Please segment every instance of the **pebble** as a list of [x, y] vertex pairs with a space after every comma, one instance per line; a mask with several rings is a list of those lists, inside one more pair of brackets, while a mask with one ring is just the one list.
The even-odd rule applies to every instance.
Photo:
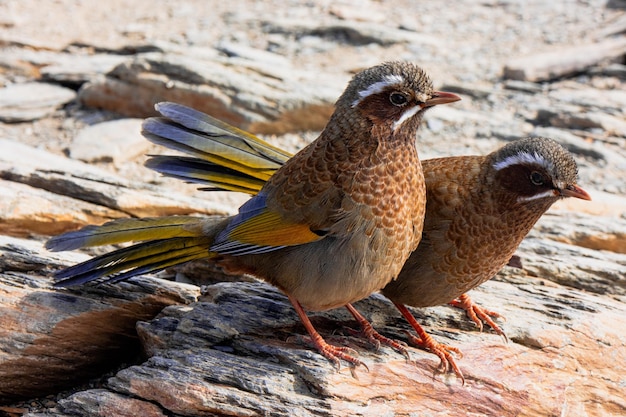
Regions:
[[146, 153], [151, 144], [141, 134], [141, 125], [144, 119], [129, 118], [99, 123], [82, 129], [74, 139], [69, 148], [69, 154], [71, 158], [89, 162], [112, 162], [117, 164], [121, 162], [130, 160]]
[[28, 82], [19, 84], [13, 84], [0, 89], [0, 121], [8, 123], [12, 123], [32, 121], [42, 118], [52, 113], [61, 106], [75, 99], [76, 97], [76, 92], [68, 88], [52, 84], [37, 82]]

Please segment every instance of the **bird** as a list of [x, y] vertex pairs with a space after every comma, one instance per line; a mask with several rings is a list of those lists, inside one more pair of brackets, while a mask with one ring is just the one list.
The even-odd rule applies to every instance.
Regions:
[[[464, 377], [452, 355], [461, 353], [458, 349], [436, 342], [420, 325], [406, 306], [423, 307], [450, 304], [464, 309], [472, 321], [482, 330], [483, 321], [506, 339], [505, 334], [492, 319], [501, 315], [476, 305], [466, 293], [494, 276], [509, 260], [523, 239], [542, 215], [559, 199], [571, 197], [590, 201], [590, 195], [577, 184], [577, 165], [571, 153], [555, 141], [544, 137], [529, 137], [511, 142], [487, 155], [456, 156], [421, 160], [426, 184], [426, 211], [422, 241], [405, 263], [397, 279], [390, 281], [381, 291], [397, 308], [419, 335], [409, 335], [410, 343], [429, 350], [439, 356], [443, 372], [451, 369], [464, 382]], [[197, 159], [193, 161], [175, 156], [157, 156], [147, 161], [148, 166], [162, 174], [204, 185], [203, 189], [233, 191], [255, 194], [263, 185], [264, 179], [254, 171], [244, 172], [226, 164]], [[214, 136], [208, 139], [214, 141], [228, 140], [232, 143], [239, 143], [240, 148], [271, 146], [261, 139], [248, 133], [225, 129], [224, 136]], [[255, 156], [251, 166], [261, 168], [270, 158], [260, 151]], [[366, 334], [376, 333], [368, 322], [360, 319], [353, 313]], [[241, 149], [223, 156], [231, 162], [241, 160]], [[281, 162], [290, 155], [284, 152], [275, 162]], [[206, 116], [199, 113], [195, 116], [200, 119]]]
[[[156, 271], [195, 259], [209, 258], [229, 272], [251, 274], [277, 287], [286, 294], [306, 329], [315, 348], [338, 368], [342, 359], [353, 367], [363, 364], [349, 347], [329, 345], [313, 326], [305, 311], [322, 311], [350, 304], [377, 291], [398, 275], [403, 264], [420, 241], [425, 208], [425, 186], [416, 146], [416, 133], [425, 111], [433, 106], [457, 101], [459, 96], [434, 90], [430, 78], [419, 66], [394, 60], [369, 68], [355, 74], [335, 104], [335, 110], [319, 137], [295, 155], [283, 161], [284, 153], [260, 145], [270, 160], [257, 172], [265, 178], [262, 187], [240, 207], [237, 214], [220, 219], [183, 216], [114, 220], [99, 226], [89, 226], [51, 238], [45, 245], [50, 251], [57, 251], [124, 242], [140, 242], [67, 268], [55, 274], [57, 286], [80, 285], [91, 281], [116, 282], [137, 275]], [[215, 151], [204, 138], [222, 130], [225, 124], [218, 121], [207, 124], [193, 109], [162, 102], [155, 107], [162, 116], [148, 119], [143, 124], [143, 136], [157, 144], [226, 165], [229, 144], [220, 144]], [[246, 172], [246, 152], [255, 152], [255, 145], [243, 151], [235, 165]]]

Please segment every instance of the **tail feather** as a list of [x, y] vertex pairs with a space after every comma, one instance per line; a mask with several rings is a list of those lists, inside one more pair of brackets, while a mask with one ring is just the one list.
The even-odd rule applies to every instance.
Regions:
[[265, 183], [265, 181], [241, 172], [199, 159], [179, 156], [154, 156], [145, 163], [147, 167], [164, 175], [186, 181], [209, 186], [203, 190], [212, 190], [235, 191], [254, 195], [259, 192]]
[[242, 152], [257, 156], [262, 156], [262, 160], [266, 162], [272, 161], [279, 166], [292, 156], [287, 152], [266, 142], [247, 132], [230, 125], [194, 109], [179, 104], [168, 102], [163, 102], [156, 105], [156, 109], [164, 116], [185, 127], [192, 130], [204, 133], [209, 136], [218, 138], [224, 144], [232, 147]]
[[210, 186], [208, 190], [236, 191], [251, 194], [258, 193], [270, 176], [293, 155], [273, 146], [253, 135], [229, 125], [193, 109], [173, 103], [160, 103], [155, 107], [164, 117], [152, 118], [144, 121], [143, 132], [144, 136], [155, 143], [193, 156], [191, 157], [163, 156], [154, 156], [146, 162], [146, 166], [164, 175], [191, 182]]
[[201, 218], [189, 216], [168, 216], [159, 218], [119, 219], [97, 226], [87, 226], [79, 230], [62, 234], [51, 238], [45, 245], [48, 250], [55, 251], [64, 251], [87, 247], [136, 241], [141, 241], [179, 237], [193, 237], [201, 234]]
[[156, 107], [166, 117], [148, 118], [143, 125], [143, 135], [152, 142], [199, 158], [211, 162], [253, 175], [257, 175], [265, 180], [289, 158], [289, 154], [264, 142], [256, 137], [187, 107], [171, 103], [161, 103]]
[[105, 282], [117, 282], [137, 275], [161, 271], [168, 267], [196, 259], [206, 258], [211, 256], [209, 248], [213, 239], [206, 237], [197, 237], [195, 238], [175, 238], [145, 242], [111, 252], [91, 259], [60, 271], [55, 274], [55, 286], [69, 286], [82, 284], [96, 280], [101, 280]]
[[275, 162], [266, 160], [259, 157], [234, 150], [224, 144], [224, 138], [215, 136], [208, 138], [194, 132], [190, 132], [179, 126], [157, 118], [145, 120], [143, 127], [143, 134], [147, 139], [156, 144], [188, 154], [210, 162], [250, 174], [256, 174], [267, 180], [279, 166]]

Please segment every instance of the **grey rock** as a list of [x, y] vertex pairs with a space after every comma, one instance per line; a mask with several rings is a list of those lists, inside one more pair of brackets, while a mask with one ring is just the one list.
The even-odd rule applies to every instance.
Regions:
[[456, 93], [463, 95], [467, 95], [474, 98], [478, 100], [485, 99], [490, 95], [494, 93], [495, 89], [491, 86], [463, 85], [465, 84], [445, 84], [440, 87], [441, 90]]
[[87, 105], [106, 109], [130, 116], [144, 116], [154, 114], [155, 96], [158, 101], [169, 100], [189, 105], [230, 123], [240, 126], [246, 122], [273, 120], [288, 111], [308, 106], [333, 102], [341, 91], [343, 80], [321, 83], [314, 75], [292, 70], [274, 70], [266, 63], [235, 58], [231, 60], [223, 58], [207, 60], [200, 58], [170, 54], [145, 54], [116, 67], [103, 82], [88, 83], [80, 91], [80, 101]]
[[550, 211], [544, 215], [534, 228], [536, 235], [556, 241], [600, 251], [608, 251], [626, 255], [626, 210], [626, 206], [623, 206], [621, 215], [607, 216], [591, 215], [583, 213]]
[[626, 37], [617, 37], [603, 40], [590, 44], [579, 44], [567, 47], [556, 46], [550, 50], [526, 56], [513, 58], [506, 63], [503, 69], [504, 77], [510, 79], [536, 82], [541, 81], [552, 80], [584, 71], [602, 61], [618, 59], [623, 56], [626, 45]]
[[605, 90], [601, 91], [591, 88], [570, 89], [560, 88], [549, 93], [550, 97], [562, 102], [592, 108], [605, 109], [616, 114], [624, 114], [624, 109], [626, 109], [626, 91], [620, 90]]
[[589, 71], [590, 76], [591, 75], [597, 76], [618, 77], [622, 79], [626, 79], [626, 65], [622, 64], [614, 63], [609, 65], [596, 67]]
[[[327, 341], [357, 349], [371, 370], [356, 369], [357, 380], [346, 369], [336, 372], [325, 359], [298, 340], [303, 331], [286, 298], [270, 286], [260, 283], [222, 283], [208, 287], [209, 297], [189, 306], [167, 307], [158, 318], [140, 326], [140, 337], [147, 346], [150, 358], [142, 363], [122, 370], [109, 380], [104, 390], [75, 394], [92, 398], [89, 402], [115, 405], [121, 397], [154, 404], [166, 412], [178, 415], [246, 415], [305, 416], [321, 415], [356, 416], [408, 414], [417, 407], [428, 412], [439, 409], [437, 398], [447, 394], [446, 407], [463, 406], [471, 412], [486, 415], [517, 415], [530, 408], [536, 415], [544, 415], [558, 407], [551, 393], [566, 379], [576, 384], [594, 384], [595, 390], [577, 390], [576, 401], [592, 401], [602, 404], [619, 386], [619, 371], [599, 374], [588, 371], [616, 360], [607, 353], [623, 346], [614, 327], [624, 322], [623, 305], [607, 297], [583, 292], [555, 284], [541, 285], [543, 279], [533, 278], [518, 269], [508, 269], [500, 274], [499, 281], [487, 282], [472, 294], [475, 301], [488, 308], [496, 308], [509, 319], [503, 324], [512, 343], [504, 345], [495, 335], [478, 333], [462, 313], [444, 306], [414, 311], [416, 316], [437, 340], [460, 347], [466, 354], [460, 362], [468, 380], [464, 387], [431, 374], [437, 362], [427, 352], [409, 349], [415, 363], [409, 363], [387, 347], [376, 352], [361, 338], [342, 335], [341, 327], [354, 327], [349, 315], [333, 312], [312, 314], [312, 319]], [[402, 338], [407, 326], [384, 298], [376, 295], [355, 304], [386, 336]], [[86, 402], [71, 396], [59, 404], [66, 410]], [[225, 334], [222, 327], [236, 328], [237, 333]], [[468, 402], [468, 391], [476, 401]], [[487, 401], [501, 396], [503, 401]]]
[[8, 123], [25, 122], [39, 119], [48, 115], [55, 111], [59, 107], [75, 99], [76, 93], [71, 89], [50, 84], [34, 82], [19, 84], [13, 84], [0, 89], [0, 121]]
[[[626, 118], [622, 114], [613, 115], [598, 111], [596, 105], [587, 109], [584, 105], [571, 104], [562, 102], [536, 106], [537, 113], [534, 122], [539, 124], [572, 129], [601, 129], [605, 135], [626, 137]], [[599, 95], [598, 99], [602, 105], [604, 102]]]
[[572, 153], [589, 157], [599, 161], [603, 161], [605, 162], [611, 159], [606, 150], [606, 149], [599, 145], [586, 142], [580, 137], [564, 129], [553, 127], [536, 127], [533, 132], [534, 135], [552, 138], [557, 141]]
[[93, 389], [79, 392], [65, 399], [60, 400], [56, 410], [51, 410], [54, 414], [43, 414], [43, 415], [59, 417], [74, 417], [78, 416], [85, 417], [131, 417], [135, 416], [148, 417], [165, 417], [168, 415], [159, 406], [144, 400], [141, 400], [103, 389]]
[[54, 61], [45, 66], [41, 70], [42, 79], [54, 82], [79, 86], [88, 81], [93, 81], [109, 72], [116, 66], [120, 64], [128, 58], [122, 55], [102, 54], [84, 55], [63, 53], [56, 56]]
[[518, 80], [505, 80], [504, 84], [504, 88], [509, 90], [518, 91], [534, 94], [537, 93], [542, 93], [543, 89], [542, 85], [538, 83]]
[[[522, 243], [519, 250], [524, 268], [533, 276], [544, 278], [560, 284], [600, 294], [615, 294], [621, 296], [626, 296], [626, 277], [623, 273], [626, 269], [626, 255], [609, 252], [605, 253], [568, 244], [543, 239], [536, 234], [531, 234]], [[524, 257], [524, 253], [530, 254]]]
[[298, 37], [307, 36], [317, 36], [337, 42], [355, 45], [363, 45], [374, 43], [386, 46], [398, 43], [411, 43], [421, 45], [438, 46], [442, 42], [434, 36], [427, 35], [407, 30], [393, 28], [388, 26], [369, 22], [347, 21], [340, 21], [322, 24], [309, 20], [283, 19], [274, 19], [263, 23], [263, 30], [270, 33], [287, 33], [294, 34]]
[[230, 57], [238, 57], [247, 60], [260, 62], [273, 67], [292, 67], [291, 62], [286, 57], [270, 52], [258, 49], [252, 48], [246, 45], [229, 42], [220, 42], [215, 49]]
[[71, 158], [81, 160], [87, 162], [109, 162], [118, 163], [136, 158], [137, 156], [145, 154], [150, 147], [150, 143], [141, 134], [141, 125], [144, 119], [122, 119], [96, 124], [82, 129], [74, 139], [69, 148], [69, 154]]
[[[195, 301], [199, 293], [197, 287], [146, 278], [134, 279], [112, 289], [94, 286], [82, 288], [81, 291], [52, 289], [49, 275], [51, 271], [85, 257], [77, 254], [56, 254], [48, 256], [39, 242], [1, 236], [0, 242], [0, 311], [3, 321], [0, 331], [3, 336], [0, 341], [0, 402], [43, 395], [71, 386], [77, 382], [92, 377], [113, 364], [112, 357], [116, 361], [128, 360], [136, 349], [135, 321], [153, 318], [164, 306], [176, 303], [189, 303]], [[66, 375], [73, 375], [74, 380], [68, 379]]]
[[174, 214], [202, 213], [211, 214], [232, 212], [232, 207], [205, 199], [190, 197], [171, 192], [164, 196], [161, 190], [146, 184], [134, 182], [82, 162], [56, 155], [15, 142], [0, 139], [0, 175], [2, 179], [25, 184], [59, 194], [124, 212], [128, 215], [147, 216]]

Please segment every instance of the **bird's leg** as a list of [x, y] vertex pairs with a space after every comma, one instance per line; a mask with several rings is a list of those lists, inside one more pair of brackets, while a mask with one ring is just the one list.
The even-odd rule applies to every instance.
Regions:
[[420, 325], [406, 306], [395, 302], [393, 303], [417, 333], [419, 337], [417, 337], [407, 332], [410, 343], [417, 346], [428, 350], [435, 354], [440, 358], [442, 371], [447, 372], [451, 368], [459, 379], [461, 379], [463, 385], [465, 381], [464, 376], [458, 367], [451, 353], [452, 352], [462, 357], [461, 351], [457, 348], [436, 342]]
[[468, 316], [476, 325], [481, 332], [483, 329], [483, 321], [499, 335], [503, 337], [507, 341], [508, 339], [503, 330], [494, 322], [492, 318], [504, 318], [499, 313], [485, 309], [474, 303], [470, 297], [466, 294], [462, 294], [458, 299], [452, 300], [449, 304], [455, 307], [465, 310]]
[[339, 359], [343, 359], [353, 365], [354, 367], [362, 365], [369, 371], [369, 368], [360, 360], [353, 356], [358, 353], [349, 347], [340, 347], [328, 344], [317, 331], [314, 327], [300, 303], [295, 298], [288, 294], [288, 297], [295, 309], [299, 317], [310, 336], [312, 344], [317, 348], [320, 353], [334, 364], [337, 369], [340, 369], [340, 363]]
[[365, 337], [376, 346], [377, 351], [380, 347], [380, 343], [391, 347], [405, 356], [409, 361], [410, 357], [406, 345], [404, 342], [394, 340], [386, 337], [377, 332], [365, 317], [350, 304], [346, 304], [345, 306], [358, 323], [361, 328], [361, 332], [350, 330], [355, 333], [360, 334]]

